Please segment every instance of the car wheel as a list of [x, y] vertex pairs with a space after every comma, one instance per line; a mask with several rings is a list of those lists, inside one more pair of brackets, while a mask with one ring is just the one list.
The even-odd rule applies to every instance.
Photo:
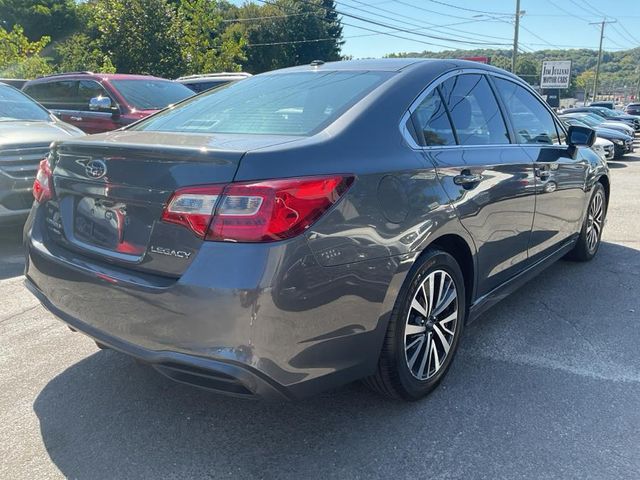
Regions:
[[592, 194], [590, 198], [588, 209], [581, 231], [580, 235], [574, 248], [568, 255], [569, 259], [577, 261], [589, 261], [595, 256], [600, 246], [602, 231], [605, 221], [607, 209], [607, 203], [605, 191], [603, 185], [599, 182], [594, 185]]
[[407, 400], [416, 400], [425, 396], [437, 386], [449, 369], [458, 345], [466, 316], [466, 306], [463, 274], [454, 257], [443, 251], [432, 249], [425, 252], [409, 274], [394, 306], [376, 372], [373, 376], [365, 379], [365, 383], [376, 391], [390, 397]]

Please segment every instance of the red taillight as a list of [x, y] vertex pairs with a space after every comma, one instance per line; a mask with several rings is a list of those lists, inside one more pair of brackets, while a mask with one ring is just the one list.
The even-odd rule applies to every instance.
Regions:
[[48, 160], [46, 158], [40, 161], [37, 173], [33, 186], [33, 196], [37, 202], [41, 203], [52, 198], [53, 188], [53, 182], [52, 173], [49, 166]]
[[177, 190], [171, 197], [164, 209], [161, 217], [163, 221], [177, 224], [185, 226], [190, 229], [200, 237], [204, 238], [212, 218], [213, 211], [224, 188], [224, 185], [215, 185], [211, 186], [189, 187]]
[[183, 188], [176, 191], [169, 201], [162, 215], [162, 220], [186, 226], [199, 236], [207, 240], [245, 242], [266, 242], [287, 239], [302, 233], [337, 201], [353, 182], [353, 176], [330, 176], [328, 177], [310, 177], [242, 183], [232, 183], [225, 186], [218, 185]]

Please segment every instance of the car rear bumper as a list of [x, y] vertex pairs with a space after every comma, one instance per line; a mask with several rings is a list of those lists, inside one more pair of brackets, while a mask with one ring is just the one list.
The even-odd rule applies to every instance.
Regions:
[[83, 333], [101, 344], [149, 364], [161, 373], [173, 380], [233, 396], [244, 397], [260, 397], [273, 400], [286, 400], [292, 398], [291, 394], [284, 388], [258, 371], [244, 365], [171, 351], [155, 351], [123, 340], [96, 328], [66, 313], [54, 305], [38, 287], [30, 280], [26, 279], [25, 284], [29, 291], [41, 302], [44, 307], [74, 330]]
[[391, 257], [334, 267], [323, 267], [316, 262], [303, 237], [275, 244], [239, 244], [206, 242], [185, 273], [178, 279], [160, 279], [98, 261], [75, 252], [60, 249], [40, 236], [30, 217], [26, 229], [26, 281], [29, 288], [52, 313], [71, 326], [99, 342], [151, 364], [164, 374], [175, 380], [231, 395], [280, 399], [305, 397], [374, 373], [386, 329], [388, 316], [404, 276], [399, 266], [403, 259]]

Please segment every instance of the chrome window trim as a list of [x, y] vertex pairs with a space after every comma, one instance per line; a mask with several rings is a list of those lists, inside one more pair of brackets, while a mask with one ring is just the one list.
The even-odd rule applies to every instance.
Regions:
[[[479, 74], [503, 79], [514, 83], [524, 88], [532, 94], [543, 106], [551, 115], [555, 122], [562, 124], [560, 119], [533, 88], [518, 78], [514, 78], [508, 74], [477, 68], [463, 68], [453, 70], [446, 72], [432, 80], [413, 101], [401, 118], [399, 128], [401, 134], [408, 146], [415, 150], [421, 151], [438, 149], [467, 148], [500, 148], [517, 146], [518, 147], [534, 147], [539, 148], [543, 146], [552, 147], [562, 147], [566, 148], [566, 145], [546, 144], [531, 144], [515, 143], [501, 144], [467, 145], [423, 146], [418, 144], [408, 131], [406, 124], [413, 113], [424, 99], [427, 96], [437, 87], [445, 81], [452, 77], [463, 74]], [[504, 120], [510, 122], [509, 118]]]

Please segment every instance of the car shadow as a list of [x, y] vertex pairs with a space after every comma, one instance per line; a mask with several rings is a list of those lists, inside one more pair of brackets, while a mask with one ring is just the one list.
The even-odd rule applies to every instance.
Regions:
[[0, 280], [2, 280], [22, 275], [24, 270], [24, 255], [22, 245], [22, 226], [12, 226], [10, 227], [4, 227], [0, 228]]
[[618, 169], [623, 168], [627, 168], [627, 165], [618, 161], [608, 161], [607, 164], [609, 168]]
[[[626, 403], [624, 383], [607, 382], [608, 365], [604, 365], [600, 381], [561, 367], [570, 355], [569, 366], [593, 362], [580, 330], [593, 348], [615, 351], [628, 342], [634, 356], [640, 337], [637, 327], [626, 329], [620, 311], [637, 308], [637, 296], [626, 297], [626, 283], [636, 284], [640, 265], [640, 251], [619, 245], [604, 243], [597, 258], [587, 264], [560, 261], [468, 327], [458, 356], [442, 385], [423, 401], [410, 403], [388, 400], [372, 393], [358, 383], [299, 402], [275, 403], [228, 398], [169, 381], [151, 369], [113, 351], [99, 351], [63, 371], [46, 385], [34, 402], [44, 445], [51, 459], [66, 478], [327, 478], [327, 471], [341, 478], [377, 478], [397, 475], [397, 466], [448, 477], [456, 470], [458, 477], [509, 477], [507, 468], [534, 468], [535, 462], [525, 462], [519, 453], [535, 445], [537, 455], [547, 453], [550, 465], [575, 462], [583, 468], [599, 468], [608, 463], [606, 451], [595, 453], [555, 432], [574, 431], [575, 421], [562, 405], [571, 397], [571, 412], [579, 412], [583, 421], [601, 430], [595, 435], [615, 435], [620, 438], [637, 439], [632, 421], [625, 436], [618, 430], [623, 413], [607, 405]], [[600, 285], [618, 285], [604, 296], [592, 294]], [[538, 350], [546, 362], [559, 361], [556, 367], [534, 364]], [[526, 354], [529, 347], [532, 361], [510, 359], [511, 354]], [[628, 403], [637, 402], [638, 388], [636, 384]], [[593, 390], [601, 396], [594, 402]], [[619, 362], [629, 361], [624, 353]]]

